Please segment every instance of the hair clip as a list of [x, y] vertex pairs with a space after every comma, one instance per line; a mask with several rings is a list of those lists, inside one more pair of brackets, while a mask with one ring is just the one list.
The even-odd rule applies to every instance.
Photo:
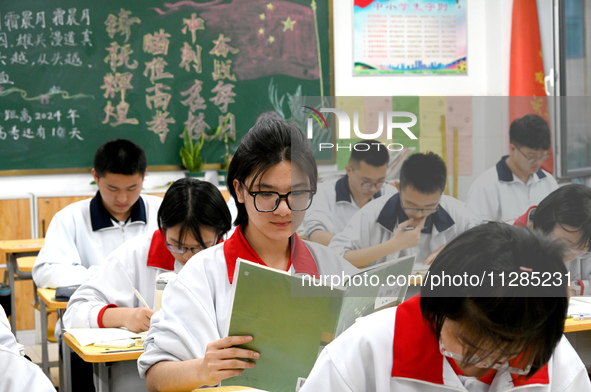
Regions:
[[531, 268], [526, 267], [522, 266], [521, 266], [518, 268], [522, 271], [529, 272], [533, 272], [533, 269]]

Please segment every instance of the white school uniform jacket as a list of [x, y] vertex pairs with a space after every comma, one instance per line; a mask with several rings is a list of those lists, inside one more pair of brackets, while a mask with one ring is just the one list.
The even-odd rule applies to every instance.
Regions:
[[[344, 230], [333, 237], [329, 247], [341, 256], [350, 250], [363, 249], [380, 244], [392, 238], [399, 224], [409, 219], [400, 206], [400, 194], [396, 193], [389, 198], [383, 197], [370, 202], [354, 215]], [[412, 254], [416, 255], [415, 266], [420, 266], [431, 253], [447, 243], [466, 230], [478, 224], [474, 215], [463, 203], [452, 197], [444, 195], [441, 198], [439, 207], [435, 213], [427, 217], [418, 245], [380, 259], [367, 265], [380, 263], [392, 258], [402, 257]]]
[[559, 342], [549, 363], [527, 380], [506, 372], [492, 371], [479, 378], [463, 376], [453, 361], [441, 355], [436, 337], [429, 325], [422, 317], [418, 297], [413, 297], [397, 307], [379, 311], [359, 320], [323, 350], [300, 392], [435, 392], [439, 391], [500, 392], [518, 391], [531, 392], [591, 392], [591, 386], [585, 366], [565, 337]]
[[[344, 229], [351, 218], [360, 208], [356, 203], [349, 187], [348, 178], [346, 174], [344, 177], [319, 184], [317, 192], [314, 196], [313, 201], [310, 207], [306, 212], [305, 219], [303, 223], [305, 235], [308, 239], [314, 231], [320, 230], [335, 234], [340, 232]], [[397, 193], [396, 188], [386, 183], [372, 198], [372, 200], [382, 196], [387, 197]]]
[[15, 353], [19, 355], [24, 355], [24, 348], [21, 344], [17, 343], [16, 339], [13, 333], [12, 334], [11, 326], [7, 318], [4, 308], [0, 306], [0, 346], [4, 347]]
[[77, 202], [66, 207], [57, 213], [52, 220], [47, 231], [44, 245], [37, 257], [32, 273], [33, 278], [37, 286], [53, 288], [61, 286], [80, 284], [89, 278], [92, 274], [94, 269], [102, 263], [106, 256], [126, 241], [141, 234], [154, 232], [157, 228], [157, 212], [162, 201], [159, 197], [148, 195], [142, 195], [132, 207], [130, 216], [126, 222], [119, 222], [112, 217], [104, 206], [99, 191], [94, 198]]
[[502, 221], [511, 223], [532, 205], [536, 205], [559, 186], [551, 174], [541, 169], [530, 176], [526, 184], [515, 176], [506, 163], [508, 156], [504, 156], [498, 163], [481, 174], [470, 187], [467, 198], [468, 205], [480, 220]]
[[[140, 374], [143, 378], [150, 367], [160, 361], [181, 361], [204, 357], [207, 344], [227, 336], [231, 313], [231, 278], [234, 274], [234, 266], [238, 257], [260, 263], [258, 256], [243, 237], [241, 227], [238, 227], [231, 238], [223, 243], [202, 251], [189, 260], [174, 282], [168, 284], [162, 297], [162, 308], [152, 317], [150, 329], [144, 345], [144, 352], [137, 361]], [[311, 261], [313, 267], [321, 276], [346, 273], [350, 275], [356, 273], [358, 269], [334, 254], [326, 247], [319, 244], [303, 241], [292, 235], [291, 271], [308, 273]]]
[[43, 373], [39, 366], [9, 349], [0, 345], [0, 369], [2, 369], [2, 373], [0, 376], [0, 391], [7, 392], [19, 392], [23, 391], [32, 392], [55, 392], [56, 390], [49, 378]]
[[[164, 235], [158, 230], [152, 234], [148, 233], [131, 239], [111, 253], [98, 269], [97, 274], [82, 284], [69, 300], [67, 309], [63, 319], [65, 328], [97, 328], [102, 327], [102, 315], [107, 308], [112, 307], [138, 308], [143, 306], [133, 292], [133, 288], [137, 289], [150, 307], [154, 309], [155, 293], [155, 280], [160, 273], [173, 270], [177, 272], [181, 270], [182, 266], [171, 254], [166, 248]], [[115, 362], [111, 368], [112, 391], [146, 391], [146, 382], [138, 376], [136, 361]]]

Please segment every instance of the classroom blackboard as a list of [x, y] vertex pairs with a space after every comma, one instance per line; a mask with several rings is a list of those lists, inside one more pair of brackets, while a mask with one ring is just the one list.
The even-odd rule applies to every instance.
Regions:
[[[222, 138], [224, 133], [236, 134], [238, 141], [261, 116], [276, 115], [291, 118], [290, 96], [298, 93], [306, 96], [331, 95], [332, 84], [330, 50], [330, 2], [326, 0], [222, 0], [169, 2], [152, 0], [131, 1], [109, 0], [8, 0], [0, 2], [0, 172], [6, 174], [48, 169], [63, 171], [74, 168], [91, 168], [95, 150], [104, 142], [116, 138], [134, 140], [146, 150], [149, 166], [180, 165], [181, 134], [186, 126], [196, 140], [204, 131], [208, 139], [203, 154], [206, 163], [222, 163], [225, 147]], [[212, 135], [219, 124], [226, 124], [221, 135], [214, 140]], [[330, 156], [317, 156], [323, 160], [331, 160]]]

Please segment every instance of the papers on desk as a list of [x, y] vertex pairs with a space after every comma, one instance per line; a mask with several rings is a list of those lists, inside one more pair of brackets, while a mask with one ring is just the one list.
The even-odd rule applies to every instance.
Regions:
[[130, 339], [141, 338], [143, 335], [131, 332], [125, 329], [117, 328], [72, 328], [67, 330], [78, 342], [82, 346], [90, 345], [100, 341], [110, 341], [124, 339]]
[[568, 317], [572, 317], [572, 315], [588, 313], [591, 314], [591, 297], [583, 296], [578, 297], [571, 297], [569, 301], [568, 313]]

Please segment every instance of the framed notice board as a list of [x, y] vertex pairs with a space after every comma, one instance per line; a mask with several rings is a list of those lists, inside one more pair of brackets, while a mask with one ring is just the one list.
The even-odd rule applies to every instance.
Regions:
[[[135, 141], [146, 150], [149, 166], [180, 166], [181, 134], [186, 126], [196, 140], [204, 131], [208, 140], [203, 153], [206, 163], [222, 163], [224, 150], [223, 134], [235, 136], [238, 141], [261, 116], [278, 114], [290, 119], [289, 97], [293, 95], [331, 95], [332, 89], [330, 35], [330, 0], [221, 0], [172, 2], [149, 0], [123, 2], [116, 0], [52, 0], [7, 0], [0, 3], [0, 174], [25, 174], [31, 171], [66, 171], [91, 167], [94, 154], [99, 145], [114, 138], [125, 138]], [[214, 139], [212, 135], [220, 123], [225, 125], [219, 137]], [[322, 161], [332, 158], [319, 156]]]

